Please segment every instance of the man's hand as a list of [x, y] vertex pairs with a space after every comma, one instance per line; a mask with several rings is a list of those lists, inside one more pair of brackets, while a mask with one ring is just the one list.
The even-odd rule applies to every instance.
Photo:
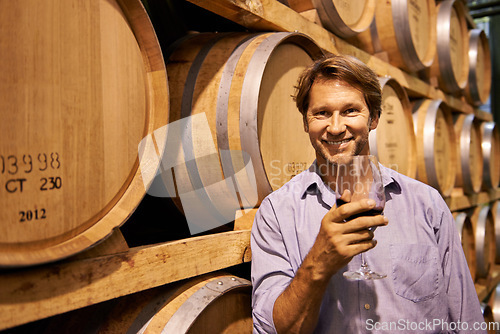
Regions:
[[354, 256], [375, 247], [376, 243], [372, 229], [379, 226], [384, 226], [388, 224], [387, 218], [381, 215], [371, 216], [360, 216], [351, 220], [351, 217], [373, 209], [375, 206], [375, 201], [369, 199], [365, 199], [355, 202], [350, 201], [351, 197], [349, 191], [346, 191], [340, 199], [346, 204], [332, 207], [322, 220], [320, 230], [315, 242], [309, 254], [312, 258], [315, 267], [313, 271], [319, 280], [328, 279], [340, 269], [349, 263]]

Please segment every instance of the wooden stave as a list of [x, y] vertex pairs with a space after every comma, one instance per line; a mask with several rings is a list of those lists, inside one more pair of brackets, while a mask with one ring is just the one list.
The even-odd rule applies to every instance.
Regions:
[[347, 38], [355, 36], [355, 35], [368, 29], [374, 17], [376, 8], [376, 0], [368, 0], [362, 15], [360, 19], [356, 25], [351, 26], [345, 23], [335, 5], [333, 0], [312, 0], [312, 3], [317, 12], [323, 26], [335, 34], [343, 38]]
[[[463, 250], [466, 258], [470, 273], [473, 281], [475, 281], [476, 277], [476, 272], [477, 268], [476, 261], [476, 252], [474, 232], [472, 224], [469, 216], [464, 212], [454, 212], [453, 214], [455, 221], [455, 225], [462, 243]], [[464, 242], [469, 243], [464, 246]]]
[[[352, 44], [362, 49], [371, 54], [386, 53], [391, 64], [408, 72], [414, 73], [429, 68], [434, 61], [436, 50], [436, 29], [435, 25], [428, 26], [429, 32], [425, 39], [432, 41], [427, 44], [428, 48], [424, 56], [419, 55], [415, 46], [415, 42], [412, 37], [412, 31], [410, 22], [408, 16], [408, 2], [405, 0], [393, 0], [391, 1], [378, 1], [374, 19], [368, 29], [349, 39]], [[427, 16], [431, 22], [435, 22], [436, 18], [436, 9], [434, 1], [426, 0], [428, 11]], [[386, 12], [392, 12], [389, 17]]]
[[[467, 210], [467, 214], [470, 218], [473, 226], [475, 235], [476, 257], [476, 279], [482, 279], [488, 281], [491, 277], [491, 273], [494, 267], [496, 251], [495, 229], [490, 204], [479, 206]], [[485, 248], [487, 253], [485, 255]]]
[[[386, 85], [392, 88], [398, 96], [403, 108], [405, 115], [406, 113], [407, 127], [406, 131], [403, 131], [403, 134], [409, 136], [410, 148], [408, 152], [404, 152], [407, 154], [409, 167], [405, 170], [399, 170], [398, 166], [395, 166], [397, 171], [412, 178], [416, 177], [417, 170], [416, 147], [416, 141], [412, 113], [412, 109], [410, 101], [405, 89], [393, 78], [389, 77], [380, 77], [379, 80], [382, 91]], [[379, 158], [379, 148], [377, 142], [377, 129], [370, 132], [369, 139], [370, 149], [371, 153]], [[379, 159], [379, 160], [384, 166], [385, 162]], [[381, 118], [385, 112], [382, 110]], [[380, 119], [379, 124], [380, 126]]]
[[500, 323], [500, 284], [497, 284], [492, 293], [488, 302], [492, 310], [493, 316], [495, 322]]
[[[452, 125], [453, 123], [450, 109], [446, 106], [442, 100], [437, 100], [421, 99], [414, 104], [413, 113], [414, 126], [417, 143], [417, 179], [432, 186], [436, 189], [445, 197], [450, 195], [453, 189], [455, 181], [456, 165], [456, 150], [454, 150], [456, 140], [454, 130]], [[448, 162], [448, 178], [444, 185], [440, 184], [434, 164], [434, 132], [436, 116], [440, 109], [445, 120], [448, 132], [448, 136], [447, 140], [449, 147], [450, 158]], [[421, 108], [423, 111], [423, 117], [418, 115]]]
[[[235, 147], [230, 144], [230, 133], [229, 108], [231, 91], [234, 90], [231, 77], [233, 76], [243, 55], [249, 44], [254, 42], [261, 43], [268, 35], [261, 35], [261, 36], [250, 39], [238, 46], [228, 59], [224, 67], [224, 72], [221, 79], [221, 83], [219, 87], [219, 93], [216, 106], [216, 133], [217, 141], [220, 151], [220, 159], [222, 171], [224, 176], [234, 176], [237, 172], [233, 163], [233, 155], [230, 153]], [[254, 206], [257, 200], [253, 195], [256, 190], [253, 183], [244, 178], [240, 178], [236, 180], [237, 189], [242, 209]], [[233, 127], [238, 126], [235, 130], [240, 133], [239, 122], [232, 122]], [[243, 150], [241, 144], [235, 149]], [[238, 85], [238, 91], [243, 88]], [[245, 160], [244, 155], [240, 159]]]
[[[107, 238], [112, 235], [113, 231], [124, 223], [137, 207], [144, 196], [147, 189], [140, 166], [140, 160], [155, 160], [154, 153], [149, 150], [139, 152], [135, 163], [130, 169], [129, 175], [125, 182], [110, 202], [102, 207], [100, 212], [77, 228], [64, 233], [59, 236], [31, 242], [20, 242], [10, 245], [6, 245], [0, 253], [0, 267], [8, 268], [13, 267], [22, 267], [47, 263], [63, 259], [81, 252], [100, 243]], [[129, 28], [133, 30], [133, 34], [141, 52], [145, 74], [145, 88], [147, 92], [146, 101], [148, 109], [146, 117], [147, 123], [143, 133], [144, 137], [168, 122], [168, 114], [161, 111], [166, 107], [168, 108], [168, 95], [167, 76], [160, 47], [154, 30], [147, 14], [141, 2], [136, 0], [117, 0], [109, 4], [126, 19]], [[154, 169], [160, 166], [150, 166]]]
[[[482, 184], [483, 174], [483, 162], [481, 148], [482, 139], [481, 138], [480, 124], [473, 114], [454, 114], [455, 131], [455, 135], [457, 139], [457, 156], [461, 162], [457, 165], [457, 169], [455, 185], [457, 187], [462, 187], [465, 194], [475, 194], [480, 192]], [[471, 156], [474, 152], [482, 158], [476, 160], [478, 161], [471, 161]]]
[[[457, 94], [462, 92], [466, 87], [468, 79], [469, 68], [468, 53], [468, 35], [467, 24], [465, 16], [466, 11], [464, 5], [459, 1], [455, 0], [447, 0], [437, 4], [437, 39], [436, 37], [437, 48], [436, 57], [431, 68], [431, 73], [437, 77], [439, 87], [445, 92], [451, 94]], [[451, 43], [450, 30], [451, 18], [454, 11], [457, 13], [459, 21], [462, 38], [456, 40], [463, 40], [462, 50], [459, 50], [463, 56], [463, 61], [460, 67], [461, 71], [461, 77], [456, 77], [451, 56], [450, 47]]]
[[497, 188], [500, 182], [500, 176], [498, 170], [500, 166], [500, 133], [498, 126], [495, 122], [483, 122], [481, 126], [483, 164], [483, 190], [489, 191], [489, 190]]
[[[241, 147], [243, 151], [248, 153], [252, 161], [257, 183], [258, 201], [259, 204], [268, 194], [274, 190], [267, 176], [267, 172], [261, 159], [260, 144], [260, 140], [255, 129], [258, 129], [256, 110], [260, 87], [260, 82], [246, 76], [243, 85], [242, 89], [245, 93], [241, 95], [240, 106], [240, 124], [239, 128], [241, 141]], [[265, 41], [267, 45], [258, 46], [264, 51], [260, 56], [266, 59], [272, 55], [273, 47], [285, 42], [292, 42], [302, 46], [312, 59], [320, 57], [323, 53], [319, 47], [310, 39], [304, 35], [298, 34], [288, 34], [275, 34]], [[264, 72], [265, 68], [264, 64], [258, 58], [252, 57], [248, 65], [249, 73], [255, 78], [260, 78], [259, 74]]]
[[496, 264], [500, 264], [500, 200], [495, 200], [491, 205], [491, 211], [494, 223], [495, 240], [496, 250], [495, 262]]
[[[469, 72], [467, 84], [465, 92], [465, 96], [468, 102], [475, 106], [479, 106], [486, 103], [490, 95], [491, 87], [491, 56], [488, 38], [482, 29], [471, 29], [469, 32]], [[478, 64], [482, 62], [484, 63], [485, 76], [485, 80], [481, 80], [478, 78], [483, 76], [478, 71]], [[483, 53], [483, 58], [479, 58], [480, 48]]]

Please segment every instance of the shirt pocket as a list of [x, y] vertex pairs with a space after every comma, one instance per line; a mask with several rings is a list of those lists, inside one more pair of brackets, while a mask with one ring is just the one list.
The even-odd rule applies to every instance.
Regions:
[[397, 295], [414, 302], [420, 302], [432, 298], [438, 294], [439, 287], [441, 279], [440, 266], [438, 265], [439, 253], [437, 248], [431, 245], [409, 244], [391, 244], [390, 251], [392, 266], [392, 277], [395, 291]]

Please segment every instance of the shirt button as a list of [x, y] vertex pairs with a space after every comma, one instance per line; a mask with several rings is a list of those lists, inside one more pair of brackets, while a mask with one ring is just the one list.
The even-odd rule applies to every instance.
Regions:
[[370, 306], [368, 303], [364, 305], [364, 308], [367, 310], [371, 309], [370, 308]]

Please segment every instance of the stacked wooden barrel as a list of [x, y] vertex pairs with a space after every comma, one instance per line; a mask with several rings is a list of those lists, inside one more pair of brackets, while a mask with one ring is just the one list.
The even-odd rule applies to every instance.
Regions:
[[320, 48], [309, 38], [301, 34], [284, 32], [260, 34], [233, 33], [223, 34], [194, 34], [183, 40], [167, 59], [167, 69], [171, 75], [169, 82], [171, 98], [170, 122], [189, 120], [180, 132], [181, 138], [173, 143], [167, 138], [165, 154], [177, 156], [177, 151], [182, 151], [184, 161], [178, 161], [173, 165], [178, 194], [192, 234], [209, 230], [234, 219], [236, 210], [258, 206], [265, 196], [280, 187], [293, 176], [307, 168], [314, 159], [314, 151], [303, 128], [302, 118], [290, 97], [294, 92], [291, 84], [306, 67], [323, 54]]
[[142, 199], [146, 191], [142, 180], [139, 159], [148, 160], [149, 150], [138, 156], [137, 146], [143, 138], [168, 122], [168, 90], [165, 66], [155, 32], [140, 2], [136, 0], [103, 1], [98, 4], [76, 1], [51, 0], [43, 3], [32, 1], [20, 3], [2, 2], [0, 9], [2, 17], [0, 27], [2, 59], [0, 63], [3, 79], [0, 85], [0, 108], [3, 118], [0, 127], [0, 192], [2, 207], [0, 215], [0, 267], [24, 266], [55, 261], [75, 254], [98, 243], [108, 236], [129, 217]]
[[[159, 225], [166, 231], [179, 223], [171, 208], [150, 199], [169, 197], [190, 227], [184, 239], [200, 233], [218, 233], [217, 226], [234, 221], [236, 212], [250, 213], [270, 193], [310, 166], [316, 155], [303, 128], [303, 120], [292, 99], [294, 85], [300, 72], [325, 52], [348, 52], [375, 66], [383, 93], [382, 115], [377, 129], [370, 133], [370, 149], [384, 165], [435, 187], [450, 204], [456, 197], [468, 203], [451, 206], [471, 274], [476, 283], [487, 287], [493, 281], [496, 264], [500, 264], [500, 209], [498, 190], [500, 179], [500, 130], [490, 115], [476, 109], [487, 102], [491, 87], [491, 62], [487, 35], [467, 21], [467, 10], [460, 0], [276, 0], [247, 2], [183, 0], [101, 0], [83, 4], [75, 0], [50, 0], [43, 2], [31, 0], [22, 4], [10, 1], [0, 3], [0, 68], [4, 76], [0, 84], [0, 108], [4, 120], [0, 125], [0, 191], [2, 202], [0, 236], [0, 268], [26, 267], [59, 261], [93, 247], [137, 222], [136, 228], [143, 228], [151, 221], [140, 208], [146, 203], [157, 207]], [[100, 317], [99, 326], [127, 329], [175, 328], [174, 332], [187, 332], [192, 325], [195, 333], [217, 321], [222, 309], [234, 311], [220, 327], [220, 332], [251, 332], [249, 282], [240, 277], [215, 274], [195, 277], [181, 285], [169, 286], [155, 295], [129, 296], [106, 317]], [[191, 302], [204, 309], [196, 314], [186, 309]], [[224, 294], [230, 303], [206, 303], [208, 299], [221, 301]], [[170, 26], [167, 18], [177, 18]]]
[[418, 142], [417, 146], [418, 170], [417, 178], [439, 190], [445, 197], [450, 195], [455, 183], [455, 169], [457, 164], [456, 151], [456, 139], [453, 127], [451, 110], [440, 100], [435, 100], [423, 99], [415, 103], [413, 116], [414, 120], [416, 137]]
[[[428, 82], [444, 92], [464, 99], [474, 106], [478, 106], [486, 102], [491, 88], [491, 63], [487, 36], [479, 29], [468, 29], [467, 20], [467, 11], [462, 1], [430, 1], [426, 0], [412, 1], [376, 1], [372, 22], [361, 31], [339, 32], [340, 28], [331, 26], [343, 19], [338, 19], [327, 22], [328, 18], [323, 14], [325, 6], [321, 1], [297, 1], [281, 1], [308, 18], [314, 18], [310, 11], [318, 11], [315, 22], [367, 52], [386, 60], [391, 64]], [[491, 158], [486, 148], [478, 148], [483, 141], [480, 129], [485, 120], [466, 118], [462, 112], [451, 107], [443, 101], [421, 101], [420, 97], [413, 95], [411, 101], [413, 109], [417, 151], [416, 158], [418, 167], [417, 178], [437, 188], [445, 196], [450, 196], [453, 188], [461, 188], [467, 194], [478, 193], [489, 174], [482, 171], [483, 161], [487, 160], [485, 169], [491, 161], [493, 165], [499, 155], [495, 152]], [[372, 16], [371, 1], [358, 1], [356, 7], [357, 13], [352, 13], [352, 17]], [[343, 1], [325, 1], [330, 6], [336, 7], [337, 11], [354, 10], [344, 6]], [[399, 155], [407, 157], [413, 155], [413, 149], [399, 151]], [[372, 151], [381, 157], [384, 153], [372, 142]], [[426, 112], [427, 106], [437, 110], [434, 122], [430, 119], [433, 112]], [[391, 136], [401, 138], [401, 136], [386, 129], [387, 137]], [[498, 146], [498, 139], [486, 139], [494, 142], [493, 147]], [[394, 167], [394, 158], [386, 164]], [[499, 136], [496, 129], [491, 136]], [[494, 180], [495, 185], [489, 188], [495, 188], [499, 184]], [[383, 136], [378, 129], [377, 137]], [[405, 173], [406, 165], [401, 170]], [[407, 100], [402, 96], [401, 101]]]
[[478, 106], [487, 102], [491, 88], [491, 58], [488, 38], [483, 30], [479, 29], [471, 29], [469, 32], [469, 47], [468, 51], [469, 63], [469, 72], [466, 90], [465, 92], [468, 102], [476, 106]]
[[[176, 178], [179, 185], [188, 187], [184, 192], [194, 189], [202, 189], [245, 172], [246, 161], [251, 160], [253, 173], [243, 178], [237, 178], [236, 191], [242, 199], [248, 199], [240, 207], [257, 206], [264, 197], [281, 186], [295, 174], [307, 168], [314, 157], [314, 152], [303, 129], [302, 118], [290, 97], [294, 92], [291, 84], [306, 67], [323, 54], [320, 48], [310, 39], [303, 35], [294, 33], [268, 33], [264, 34], [198, 34], [184, 40], [167, 59], [167, 70], [173, 74], [169, 82], [171, 98], [170, 119], [174, 121], [200, 114], [206, 115], [208, 131], [200, 131], [200, 126], [193, 126], [189, 130], [190, 142], [182, 141], [185, 156], [193, 156], [198, 165], [185, 181], [182, 176]], [[216, 153], [212, 162], [206, 159], [207, 152]], [[251, 188], [257, 186], [257, 198], [251, 194]], [[292, 169], [293, 174], [287, 176], [286, 171]], [[277, 142], [287, 143], [282, 145], [272, 145]], [[247, 181], [254, 178], [253, 186]], [[202, 181], [198, 184], [193, 183], [197, 179]], [[294, 137], [288, 136], [290, 132], [294, 133]], [[228, 201], [226, 196], [220, 200]]]
[[460, 93], [466, 86], [469, 72], [468, 49], [469, 49], [467, 23], [465, 15], [466, 13], [464, 5], [461, 1], [443, 1], [437, 3], [437, 36], [436, 40], [437, 48], [436, 57], [431, 67], [431, 73], [438, 77], [439, 88], [448, 93], [453, 94]]
[[382, 90], [382, 112], [377, 129], [370, 132], [370, 150], [373, 155], [377, 156], [378, 160], [384, 165], [410, 177], [415, 178], [417, 171], [417, 149], [412, 116], [412, 107], [407, 94], [403, 87], [395, 80], [389, 77], [379, 78]]
[[480, 123], [476, 120], [474, 115], [456, 114], [454, 117], [454, 124], [456, 140], [457, 157], [458, 159], [455, 186], [463, 188], [464, 193], [469, 194], [478, 193], [481, 189], [483, 178], [483, 164], [482, 145]]
[[[476, 234], [469, 215], [464, 212], [455, 212], [453, 215], [456, 223], [456, 227], [460, 237], [462, 246], [472, 279], [475, 281], [476, 279], [477, 265], [477, 257], [476, 242], [475, 238]], [[484, 246], [484, 241], [480, 243]], [[483, 249], [479, 250], [482, 254]]]

